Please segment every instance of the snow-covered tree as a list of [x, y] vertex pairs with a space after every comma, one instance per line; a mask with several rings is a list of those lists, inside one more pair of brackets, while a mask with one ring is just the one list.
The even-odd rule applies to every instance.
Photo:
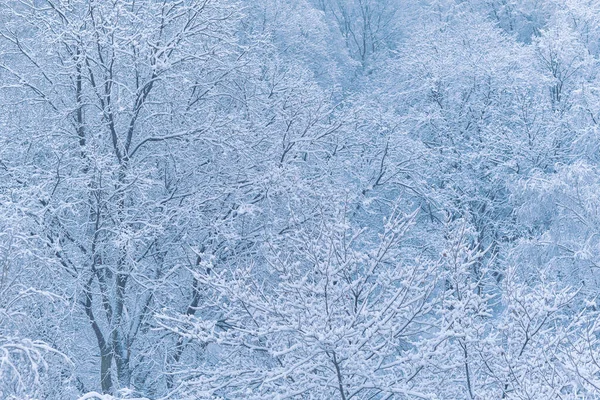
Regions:
[[598, 308], [598, 198], [599, 44], [598, 1], [415, 0], [5, 0], [0, 7], [0, 398], [160, 399], [234, 398], [357, 399], [591, 399], [600, 397]]

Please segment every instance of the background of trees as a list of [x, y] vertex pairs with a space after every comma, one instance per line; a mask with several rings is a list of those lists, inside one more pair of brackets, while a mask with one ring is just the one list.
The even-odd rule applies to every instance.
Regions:
[[599, 198], [600, 42], [599, 1], [555, 1], [267, 0], [6, 0], [0, 7], [0, 397], [10, 399], [419, 399], [600, 399], [600, 327], [598, 317], [600, 227]]

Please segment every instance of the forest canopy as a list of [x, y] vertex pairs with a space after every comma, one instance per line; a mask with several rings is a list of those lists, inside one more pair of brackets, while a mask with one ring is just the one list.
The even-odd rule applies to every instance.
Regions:
[[600, 399], [600, 129], [600, 0], [2, 0], [0, 6], [0, 399], [103, 400], [140, 399], [310, 399], [321, 400]]

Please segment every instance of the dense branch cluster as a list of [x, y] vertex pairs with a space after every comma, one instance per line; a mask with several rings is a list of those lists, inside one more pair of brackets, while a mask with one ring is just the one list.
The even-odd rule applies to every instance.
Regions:
[[0, 399], [335, 399], [348, 400], [433, 399], [600, 399], [600, 318], [596, 297], [600, 294], [600, 137], [600, 0], [462, 0], [4, 0], [0, 6]]

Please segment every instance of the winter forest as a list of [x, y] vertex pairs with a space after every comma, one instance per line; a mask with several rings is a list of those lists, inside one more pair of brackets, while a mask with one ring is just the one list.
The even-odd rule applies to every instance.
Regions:
[[393, 400], [600, 399], [600, 119], [600, 0], [0, 0], [0, 398], [9, 400], [234, 399]]

